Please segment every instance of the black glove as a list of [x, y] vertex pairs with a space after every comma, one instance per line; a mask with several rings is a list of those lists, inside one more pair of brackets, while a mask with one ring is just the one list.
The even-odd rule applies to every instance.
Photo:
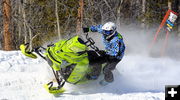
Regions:
[[89, 32], [89, 28], [85, 27], [83, 27], [83, 32], [85, 33]]

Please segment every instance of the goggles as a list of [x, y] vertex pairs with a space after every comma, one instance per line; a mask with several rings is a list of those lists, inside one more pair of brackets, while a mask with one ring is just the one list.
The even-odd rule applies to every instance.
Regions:
[[113, 30], [110, 30], [106, 31], [108, 30], [103, 30], [103, 34], [107, 35], [111, 35], [113, 32]]

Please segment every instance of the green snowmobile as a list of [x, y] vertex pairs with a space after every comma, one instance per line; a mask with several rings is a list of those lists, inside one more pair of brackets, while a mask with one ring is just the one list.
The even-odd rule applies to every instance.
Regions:
[[[73, 84], [80, 84], [88, 82], [88, 80], [87, 75], [93, 72], [93, 67], [90, 66], [90, 63], [88, 57], [88, 52], [90, 46], [94, 52], [99, 56], [100, 56], [100, 50], [94, 45], [95, 43], [92, 38], [89, 37], [87, 32], [86, 37], [87, 41], [85, 43], [79, 36], [75, 36], [69, 39], [65, 40], [61, 40], [56, 43], [52, 44], [47, 46], [47, 48], [41, 47], [36, 48], [30, 51], [29, 49], [28, 51], [29, 45], [30, 44], [21, 44], [20, 47], [21, 52], [26, 56], [36, 59], [37, 57], [36, 53], [37, 54], [41, 57], [46, 60], [52, 69], [53, 72], [57, 82], [57, 86], [54, 86], [53, 80], [44, 86], [47, 90], [50, 93], [55, 94], [62, 93], [66, 90], [63, 87], [66, 81], [67, 82]], [[102, 64], [98, 64], [100, 68], [102, 69]], [[43, 54], [42, 51], [45, 51]]]

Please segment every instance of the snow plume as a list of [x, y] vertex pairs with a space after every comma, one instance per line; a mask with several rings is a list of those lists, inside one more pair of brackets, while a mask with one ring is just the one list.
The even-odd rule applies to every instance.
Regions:
[[[160, 55], [166, 33], [161, 32], [156, 43], [154, 45], [152, 49], [150, 51], [150, 45], [156, 32], [156, 29], [153, 29], [143, 30], [139, 28], [134, 28], [137, 27], [133, 25], [125, 26], [122, 25], [121, 27], [118, 27], [118, 32], [122, 34], [126, 47], [125, 55], [121, 62], [116, 66], [117, 70], [115, 70], [119, 73], [114, 72], [115, 76], [115, 82], [113, 83], [111, 89], [118, 90], [125, 92], [133, 92], [150, 91], [157, 92], [161, 91], [164, 92], [165, 85], [178, 84], [180, 84], [178, 76], [180, 75], [180, 59], [179, 61], [180, 56], [178, 52], [180, 45], [178, 47], [178, 42], [179, 40], [174, 37], [171, 33], [169, 39], [168, 44], [168, 48], [167, 46], [166, 51], [163, 56]], [[104, 46], [102, 42], [101, 34], [95, 33], [90, 32], [89, 35], [91, 37], [95, 40], [96, 44], [95, 45], [101, 49], [104, 49]], [[108, 90], [110, 90], [109, 87]]]
[[123, 26], [119, 28], [119, 32], [123, 35], [126, 46], [126, 52], [125, 56], [122, 61], [118, 64], [117, 68], [121, 74], [120, 79], [122, 80], [120, 83], [122, 88], [123, 86], [126, 92], [127, 91], [164, 91], [165, 84], [166, 85], [175, 85], [180, 84], [178, 76], [180, 75], [180, 66], [179, 68], [180, 62], [180, 54], [178, 50], [180, 49], [180, 45], [178, 44], [179, 40], [172, 34], [170, 34], [168, 45], [164, 54], [164, 56], [160, 56], [161, 48], [163, 47], [163, 43], [165, 38], [165, 32], [163, 33], [161, 32], [156, 43], [155, 44], [152, 50], [150, 50], [149, 46], [151, 43], [153, 39], [156, 29], [143, 30], [136, 28], [135, 29], [133, 25], [131, 26]]
[[162, 56], [161, 53], [163, 48], [166, 35], [166, 32], [163, 28], [160, 32], [155, 43], [154, 43], [151, 48], [151, 44], [153, 40], [153, 39], [158, 27], [150, 28], [152, 29], [147, 29], [143, 30], [143, 29], [136, 26], [136, 25], [130, 24], [132, 25], [125, 26], [121, 25], [121, 27], [118, 27], [118, 31], [123, 35], [126, 46], [126, 54], [133, 54], [144, 55], [154, 57], [169, 57], [173, 59], [179, 59], [180, 57], [180, 53], [178, 53], [180, 48], [180, 43], [179, 45], [180, 39], [180, 37], [178, 40], [178, 37], [173, 32], [169, 32], [169, 38], [167, 42], [167, 47], [165, 47], [165, 50]]
[[[180, 58], [180, 54], [178, 50], [180, 49], [180, 45], [178, 44], [179, 40], [171, 34], [170, 35], [167, 48], [166, 47], [166, 51], [163, 56], [160, 55], [166, 33], [162, 30], [162, 31], [159, 36], [157, 41], [154, 45], [152, 49], [150, 51], [150, 45], [153, 39], [156, 29], [153, 29], [143, 30], [139, 28], [134, 28], [137, 27], [133, 25], [127, 26], [123, 26], [119, 27], [118, 28], [118, 32], [122, 34], [126, 47], [125, 55], [121, 62], [116, 67], [120, 74], [121, 75], [115, 75], [116, 78], [114, 84], [113, 82], [113, 86], [119, 86], [118, 89], [119, 90], [126, 92], [130, 92], [137, 91], [135, 92], [148, 91], [155, 91], [153, 92], [163, 91], [164, 93], [165, 85], [167, 85], [180, 84], [179, 80], [180, 70], [180, 60], [177, 58]], [[96, 42], [96, 45], [102, 49], [103, 49], [103, 46], [101, 38], [101, 34], [95, 33], [91, 33], [93, 38]], [[117, 89], [117, 87], [112, 87], [113, 89]]]

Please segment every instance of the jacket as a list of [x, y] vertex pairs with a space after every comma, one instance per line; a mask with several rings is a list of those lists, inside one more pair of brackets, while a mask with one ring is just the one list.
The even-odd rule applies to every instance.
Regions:
[[109, 41], [105, 39], [105, 35], [103, 35], [102, 25], [95, 25], [97, 26], [92, 26], [88, 29], [92, 32], [97, 32], [101, 34], [102, 34], [102, 36], [103, 42], [105, 46], [106, 54], [114, 57], [120, 60], [123, 58], [125, 49], [125, 46], [122, 35], [116, 31], [116, 32], [110, 41]]

